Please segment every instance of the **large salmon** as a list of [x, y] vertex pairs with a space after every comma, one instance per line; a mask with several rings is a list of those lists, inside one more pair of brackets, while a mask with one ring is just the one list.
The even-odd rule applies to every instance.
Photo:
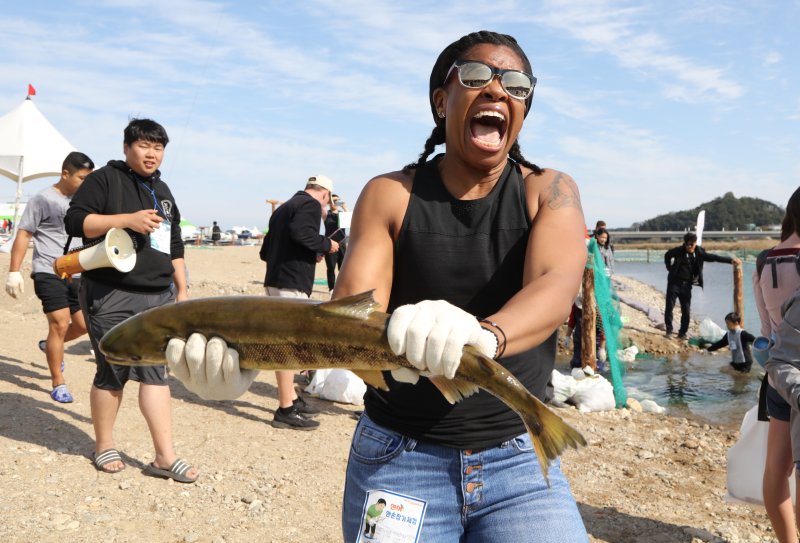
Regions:
[[[166, 345], [171, 338], [187, 339], [191, 333], [220, 337], [239, 353], [240, 368], [266, 370], [294, 370], [336, 368], [351, 370], [373, 387], [388, 389], [382, 372], [402, 367], [416, 370], [405, 358], [392, 353], [385, 333], [389, 315], [378, 310], [371, 291], [324, 303], [308, 300], [259, 296], [206, 298], [166, 305], [143, 312], [112, 328], [101, 340], [100, 348], [110, 362], [130, 365], [165, 364]], [[568, 446], [577, 447], [586, 443], [582, 435], [552, 412], [501, 365], [467, 345], [454, 380], [420, 373], [432, 381], [450, 403], [455, 403], [482, 388], [500, 399], [521, 417], [531, 437], [546, 479], [549, 461], [555, 458]]]

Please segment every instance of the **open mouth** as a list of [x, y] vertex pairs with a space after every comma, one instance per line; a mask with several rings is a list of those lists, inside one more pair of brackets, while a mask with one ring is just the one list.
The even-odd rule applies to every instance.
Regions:
[[497, 111], [487, 110], [477, 112], [470, 121], [470, 127], [471, 133], [474, 139], [483, 144], [492, 147], [496, 147], [500, 146], [506, 131], [507, 122], [505, 116]]

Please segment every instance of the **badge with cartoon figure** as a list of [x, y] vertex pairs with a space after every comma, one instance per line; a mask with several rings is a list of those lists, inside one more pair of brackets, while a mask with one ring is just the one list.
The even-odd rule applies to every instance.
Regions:
[[357, 543], [418, 543], [427, 504], [426, 501], [385, 490], [372, 490], [367, 493], [362, 514], [361, 528]]

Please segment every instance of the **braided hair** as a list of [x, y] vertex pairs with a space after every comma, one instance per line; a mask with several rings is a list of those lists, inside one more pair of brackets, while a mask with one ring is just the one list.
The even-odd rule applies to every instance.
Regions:
[[[435, 63], [430, 76], [429, 85], [429, 100], [432, 115], [436, 124], [425, 144], [424, 151], [419, 156], [418, 160], [405, 166], [402, 171], [407, 174], [413, 169], [421, 167], [433, 152], [436, 146], [445, 143], [446, 139], [445, 128], [446, 119], [439, 118], [433, 99], [433, 91], [444, 86], [448, 71], [455, 61], [460, 59], [471, 48], [479, 44], [488, 44], [509, 47], [521, 59], [525, 71], [532, 74], [532, 67], [526, 55], [515, 39], [511, 36], [490, 31], [479, 31], [465, 35], [445, 48], [440, 54]], [[526, 160], [522, 154], [518, 141], [515, 141], [509, 151], [509, 158], [531, 169], [536, 175], [540, 175], [544, 170]], [[525, 117], [530, 110], [533, 93], [525, 100]]]

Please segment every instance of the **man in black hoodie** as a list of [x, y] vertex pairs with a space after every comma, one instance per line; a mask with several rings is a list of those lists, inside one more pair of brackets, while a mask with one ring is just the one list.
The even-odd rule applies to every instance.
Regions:
[[72, 236], [82, 236], [85, 243], [102, 239], [111, 228], [125, 228], [136, 242], [136, 266], [127, 274], [108, 267], [85, 271], [82, 276], [80, 300], [95, 353], [97, 368], [90, 396], [92, 418], [96, 439], [94, 462], [97, 469], [109, 473], [117, 473], [126, 467], [115, 446], [112, 434], [116, 416], [122, 401], [124, 384], [129, 380], [139, 381], [139, 407], [147, 422], [155, 447], [155, 459], [144, 470], [145, 474], [193, 483], [199, 472], [177, 457], [173, 446], [170, 405], [171, 397], [167, 381], [167, 366], [132, 367], [109, 364], [99, 349], [98, 342], [111, 327], [129, 317], [147, 309], [188, 298], [180, 225], [180, 213], [168, 186], [160, 178], [160, 167], [169, 138], [160, 124], [148, 119], [133, 119], [124, 130], [124, 161], [114, 160], [90, 174], [74, 196], [64, 219], [67, 233]]
[[666, 251], [664, 258], [666, 267], [668, 271], [668, 279], [664, 317], [666, 328], [666, 336], [671, 336], [673, 332], [673, 310], [676, 298], [680, 301], [681, 315], [681, 320], [678, 339], [686, 339], [690, 321], [691, 292], [693, 284], [703, 287], [703, 266], [705, 261], [710, 261], [728, 263], [740, 263], [739, 259], [714, 254], [707, 252], [701, 247], [697, 245], [697, 234], [688, 231], [684, 236], [684, 244]]

